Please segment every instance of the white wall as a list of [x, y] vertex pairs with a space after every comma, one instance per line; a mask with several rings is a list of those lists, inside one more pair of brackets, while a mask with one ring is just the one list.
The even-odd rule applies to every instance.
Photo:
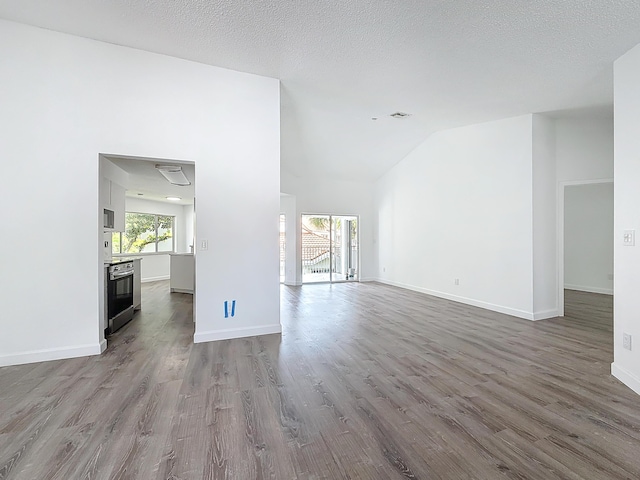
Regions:
[[[374, 201], [374, 184], [367, 182], [360, 182], [321, 178], [300, 178], [290, 175], [286, 172], [281, 172], [281, 186], [282, 192], [295, 196], [296, 220], [296, 227], [297, 239], [301, 238], [301, 226], [300, 217], [304, 214], [359, 215], [360, 265], [360, 281], [373, 280], [376, 276], [376, 252], [374, 244], [374, 227], [375, 217], [373, 213]], [[301, 284], [302, 278], [301, 258], [298, 252], [296, 259], [296, 268], [294, 284]]]
[[556, 182], [556, 141], [554, 121], [547, 117], [540, 115], [533, 115], [533, 137], [532, 141], [533, 175], [533, 285], [534, 307], [533, 315], [536, 320], [554, 317], [559, 315], [558, 306], [559, 301], [558, 288], [558, 282], [556, 198], [557, 189]]
[[[98, 153], [195, 161], [197, 172], [198, 223], [196, 236], [209, 242], [209, 250], [198, 252], [196, 269], [197, 291], [195, 303], [197, 341], [281, 331], [279, 322], [277, 217], [279, 212], [279, 81], [7, 22], [0, 20], [0, 105], [0, 128], [3, 138], [0, 144], [0, 158], [5, 159], [1, 181], [3, 223], [20, 235], [3, 235], [2, 264], [5, 271], [20, 272], [10, 277], [2, 276], [0, 330], [0, 365], [99, 353], [104, 344], [99, 318], [103, 297], [102, 256], [103, 231], [98, 214]], [[28, 188], [40, 196], [37, 202], [16, 202], [9, 199], [24, 198], [25, 184], [12, 178], [28, 179]], [[236, 316], [231, 320], [223, 317], [223, 301], [236, 299]], [[66, 271], [65, 282], [59, 282], [58, 271]], [[42, 232], [57, 232], [48, 236], [43, 248]], [[23, 262], [23, 252], [29, 252], [30, 263]], [[69, 302], [68, 287], [73, 286], [73, 301]]]
[[[625, 230], [640, 231], [640, 50], [640, 44], [615, 62], [614, 67], [615, 154], [614, 175], [615, 186], [614, 191], [614, 361], [612, 365], [612, 373], [640, 395], [640, 238], [636, 238], [636, 246], [622, 246], [623, 234]], [[623, 331], [632, 335], [632, 351], [623, 348]]]
[[[533, 275], [529, 289], [533, 296], [533, 310], [520, 316], [536, 319], [555, 317], [561, 310], [562, 290], [559, 281], [563, 259], [561, 233], [558, 229], [558, 221], [563, 222], [562, 199], [564, 184], [612, 178], [613, 166], [613, 121], [602, 111], [569, 112], [558, 118], [541, 115], [532, 115], [532, 135], [529, 147], [531, 155], [531, 172], [523, 174], [532, 181], [532, 252], [527, 253], [531, 258]], [[398, 233], [385, 232], [385, 225], [397, 224], [398, 209], [422, 219], [424, 208], [414, 208], [410, 204], [423, 205], [427, 196], [419, 189], [430, 189], [434, 186], [423, 178], [426, 174], [417, 168], [406, 168], [404, 173], [390, 173], [378, 185], [383, 185], [393, 174], [401, 178], [390, 187], [378, 188], [378, 211], [381, 224], [379, 231], [380, 238], [379, 273], [382, 280], [442, 296], [495, 309], [500, 309], [478, 296], [473, 288], [463, 294], [463, 278], [458, 287], [430, 278], [426, 280], [419, 270], [431, 270], [431, 266], [416, 264], [414, 273], [409, 266], [399, 278], [390, 251], [418, 247], [418, 242], [425, 243], [423, 237], [443, 236], [441, 227], [466, 235], [462, 227], [437, 220], [427, 229], [414, 228], [400, 229]], [[476, 125], [434, 135], [408, 157], [409, 161], [416, 163], [415, 157], [422, 155], [424, 162], [434, 162], [435, 155], [460, 157], [460, 149], [434, 148], [434, 142], [447, 143], [438, 136], [460, 138], [459, 143], [467, 143], [467, 135], [473, 135]], [[495, 142], [481, 150], [481, 158], [508, 155], [511, 147], [508, 143]], [[446, 206], [441, 210], [453, 219], [461, 216], [447, 192], [443, 192]], [[459, 181], [453, 172], [449, 183], [445, 177], [434, 191], [459, 189]], [[491, 121], [487, 126], [499, 136], [506, 133], [505, 124]], [[483, 174], [498, 179], [497, 168], [492, 168]], [[402, 208], [392, 207], [398, 195], [405, 203]], [[445, 253], [454, 244], [442, 241], [440, 245]], [[411, 184], [419, 179], [425, 184], [412, 189]], [[416, 239], [411, 243], [404, 238], [416, 235]], [[459, 165], [460, 171], [476, 168]], [[464, 152], [463, 156], [473, 157], [473, 152]], [[400, 171], [404, 160], [395, 170]], [[435, 194], [430, 202], [438, 201]]]
[[556, 144], [557, 182], [563, 182], [604, 179], [612, 179], [614, 162], [613, 153], [613, 119], [587, 113], [583, 116], [573, 116], [555, 119], [556, 134]]
[[564, 276], [565, 288], [597, 293], [613, 294], [613, 281], [611, 277], [613, 272], [613, 183], [603, 183], [602, 184], [570, 185], [565, 187], [564, 212], [565, 231], [564, 238], [564, 261], [565, 267]]
[[[533, 116], [518, 117], [444, 131], [434, 134], [383, 177], [377, 184], [378, 239], [379, 245], [379, 277], [381, 281], [526, 318], [533, 318], [533, 257], [532, 213], [533, 205], [532, 138]], [[457, 277], [459, 285], [453, 283]]]

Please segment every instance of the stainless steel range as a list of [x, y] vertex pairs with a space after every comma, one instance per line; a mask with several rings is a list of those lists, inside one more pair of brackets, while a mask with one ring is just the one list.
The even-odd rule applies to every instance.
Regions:
[[133, 262], [127, 262], [109, 266], [107, 276], [107, 316], [108, 320], [107, 324], [106, 333], [110, 334], [116, 331], [132, 319], [134, 312], [133, 300], [134, 296], [133, 292], [134, 288], [134, 266]]

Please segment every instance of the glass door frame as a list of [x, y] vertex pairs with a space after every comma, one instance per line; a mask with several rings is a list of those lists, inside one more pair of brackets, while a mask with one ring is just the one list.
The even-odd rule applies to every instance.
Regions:
[[[359, 215], [353, 214], [335, 214], [313, 213], [300, 213], [300, 245], [299, 249], [301, 261], [300, 264], [300, 278], [302, 284], [326, 284], [341, 283], [360, 282], [360, 269], [361, 265], [360, 242], [360, 219]], [[329, 221], [329, 280], [309, 281], [304, 281], [304, 268], [302, 256], [303, 243], [302, 240], [302, 226], [304, 217], [327, 217]], [[357, 278], [353, 279], [335, 280], [333, 271], [334, 257], [333, 219], [337, 217], [353, 217], [356, 221], [356, 229], [357, 259], [356, 265]]]

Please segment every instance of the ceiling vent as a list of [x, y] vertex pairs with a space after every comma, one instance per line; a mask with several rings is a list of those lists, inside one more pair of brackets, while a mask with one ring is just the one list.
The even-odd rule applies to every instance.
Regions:
[[402, 112], [396, 112], [390, 115], [393, 118], [405, 118], [410, 116], [410, 114]]
[[181, 166], [171, 165], [156, 165], [155, 167], [171, 184], [181, 186], [186, 186], [191, 185], [191, 182], [187, 179], [182, 170]]

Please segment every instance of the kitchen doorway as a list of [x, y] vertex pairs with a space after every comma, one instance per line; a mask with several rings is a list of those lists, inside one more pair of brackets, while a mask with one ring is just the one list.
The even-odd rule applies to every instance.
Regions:
[[[133, 323], [142, 316], [150, 301], [157, 302], [161, 291], [165, 291], [166, 300], [182, 297], [182, 303], [189, 304], [193, 323], [195, 319], [192, 306], [195, 289], [195, 224], [196, 218], [195, 195], [195, 162], [128, 156], [103, 153], [99, 155], [99, 215], [104, 224], [99, 233], [102, 271], [116, 270], [121, 265], [133, 264], [133, 314], [129, 319]], [[109, 322], [114, 315], [105, 306], [109, 305], [109, 297], [101, 300], [101, 323], [104, 331], [109, 334], [115, 333]], [[107, 297], [108, 291], [104, 286], [108, 284], [107, 275], [101, 273], [98, 288], [106, 293], [100, 297]], [[148, 300], [144, 298], [144, 291], [154, 291]], [[142, 287], [157, 285], [159, 290]]]
[[302, 283], [330, 283], [354, 281], [359, 281], [359, 266], [358, 217], [345, 215], [323, 215], [303, 214], [302, 219], [301, 251], [302, 263]]

